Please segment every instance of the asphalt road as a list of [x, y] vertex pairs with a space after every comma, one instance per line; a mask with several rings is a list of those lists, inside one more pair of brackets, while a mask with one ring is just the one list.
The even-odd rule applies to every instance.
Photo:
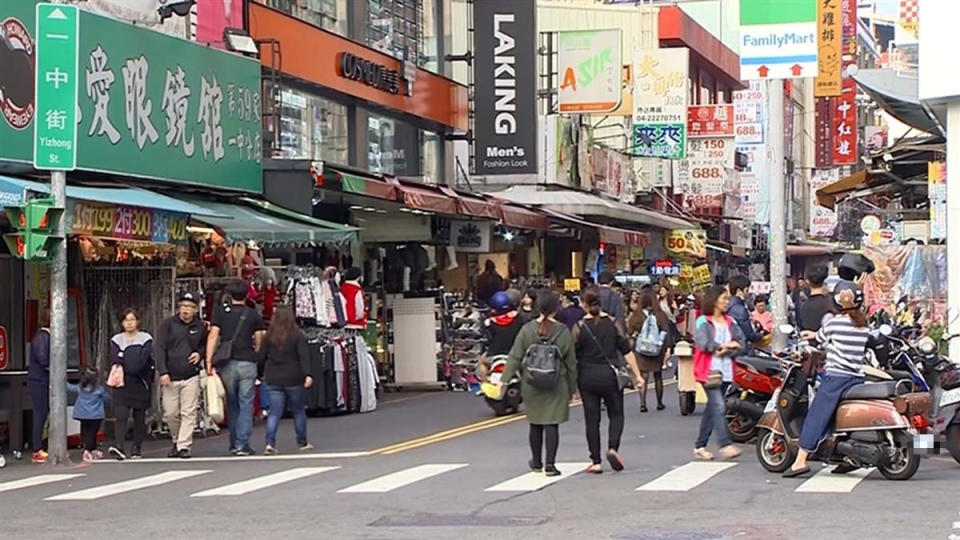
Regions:
[[[638, 540], [859, 538], [946, 539], [960, 526], [959, 464], [941, 457], [926, 458], [914, 480], [896, 483], [884, 480], [878, 473], [848, 479], [822, 474], [811, 480], [786, 480], [762, 470], [750, 446], [736, 463], [692, 463], [692, 443], [700, 416], [680, 417], [672, 388], [667, 387], [667, 411], [640, 414], [636, 396], [628, 396], [627, 424], [622, 449], [628, 463], [625, 472], [590, 476], [578, 474], [588, 462], [580, 408], [573, 409], [570, 422], [561, 427], [561, 478], [553, 484], [527, 472], [526, 424], [520, 417], [494, 420], [480, 399], [460, 392], [402, 396], [369, 415], [311, 420], [308, 432], [317, 449], [311, 454], [296, 453], [289, 419], [281, 426], [280, 457], [231, 458], [222, 456], [226, 445], [223, 436], [198, 441], [197, 459], [85, 464], [62, 469], [14, 462], [0, 473], [0, 538], [160, 537], [165, 538], [296, 538], [391, 539], [452, 538], [604, 538]], [[156, 442], [154, 453], [166, 451], [165, 442]], [[254, 441], [263, 441], [258, 426]]]

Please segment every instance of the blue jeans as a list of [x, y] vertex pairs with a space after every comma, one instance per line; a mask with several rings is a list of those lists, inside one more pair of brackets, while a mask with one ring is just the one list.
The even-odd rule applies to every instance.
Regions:
[[43, 434], [49, 414], [49, 383], [41, 381], [28, 381], [27, 385], [32, 404], [32, 426], [31, 449], [35, 452], [43, 448]]
[[716, 430], [717, 442], [721, 448], [732, 444], [731, 436], [727, 427], [725, 415], [725, 402], [724, 398], [726, 391], [730, 384], [725, 382], [719, 387], [707, 390], [705, 389], [708, 401], [701, 420], [698, 437], [695, 444], [695, 448], [705, 448], [708, 444], [711, 433]]
[[269, 412], [271, 408], [270, 392], [269, 388], [265, 382], [261, 382], [260, 387], [260, 408], [262, 412]]
[[230, 447], [234, 449], [242, 449], [249, 446], [253, 422], [253, 406], [255, 394], [255, 381], [257, 374], [257, 365], [253, 362], [231, 360], [219, 371], [226, 390], [228, 423], [230, 432]]
[[276, 447], [276, 436], [280, 421], [287, 405], [293, 416], [298, 447], [302, 447], [307, 444], [306, 395], [306, 389], [301, 385], [296, 386], [270, 387], [269, 393], [271, 406], [270, 413], [267, 419], [266, 436], [266, 445]]
[[830, 374], [826, 373], [820, 376], [820, 384], [804, 420], [799, 441], [800, 448], [812, 454], [816, 451], [821, 441], [826, 438], [833, 422], [835, 413], [844, 392], [851, 387], [864, 382], [865, 378]]

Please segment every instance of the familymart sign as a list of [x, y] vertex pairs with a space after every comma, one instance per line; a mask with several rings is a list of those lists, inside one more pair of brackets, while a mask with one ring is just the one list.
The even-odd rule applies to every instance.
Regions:
[[560, 82], [558, 94], [558, 108], [560, 113], [604, 113], [613, 111], [620, 105], [622, 80], [621, 71], [621, 33], [619, 29], [604, 30], [562, 31], [558, 33], [558, 71]]
[[741, 80], [815, 77], [818, 73], [817, 4], [814, 0], [740, 0], [740, 56]]

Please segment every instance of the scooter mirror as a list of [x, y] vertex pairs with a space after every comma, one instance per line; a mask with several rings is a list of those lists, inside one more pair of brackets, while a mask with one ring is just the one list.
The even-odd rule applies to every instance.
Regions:
[[890, 337], [893, 333], [893, 328], [888, 324], [884, 324], [880, 326], [879, 331], [882, 335]]
[[788, 336], [794, 334], [795, 330], [794, 326], [790, 324], [782, 324], [778, 326], [778, 330], [783, 334]]

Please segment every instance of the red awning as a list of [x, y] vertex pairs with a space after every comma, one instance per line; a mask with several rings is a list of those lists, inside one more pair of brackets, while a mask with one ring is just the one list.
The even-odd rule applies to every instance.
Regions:
[[501, 220], [507, 226], [530, 230], [547, 230], [550, 225], [545, 215], [527, 209], [520, 206], [505, 203], [500, 206], [501, 212]]
[[579, 217], [552, 210], [548, 208], [541, 208], [541, 211], [554, 218], [581, 226], [595, 229], [598, 233], [600, 242], [616, 245], [625, 246], [647, 247], [649, 244], [649, 234], [642, 232], [629, 230], [607, 225], [599, 224], [588, 221]]
[[339, 180], [342, 192], [350, 193], [387, 200], [395, 201], [397, 198], [397, 191], [394, 185], [384, 180], [374, 177], [358, 175], [336, 170], [326, 169], [323, 174], [317, 178], [317, 187], [324, 187], [324, 181], [331, 179]]
[[408, 208], [450, 215], [458, 215], [457, 200], [445, 194], [433, 189], [425, 187], [417, 187], [406, 184], [402, 184], [395, 180], [392, 180], [402, 198], [403, 202]]
[[493, 220], [501, 220], [501, 212], [499, 206], [495, 201], [472, 195], [458, 192], [446, 186], [439, 186], [440, 191], [455, 199], [457, 203], [459, 212], [458, 213], [474, 217]]

